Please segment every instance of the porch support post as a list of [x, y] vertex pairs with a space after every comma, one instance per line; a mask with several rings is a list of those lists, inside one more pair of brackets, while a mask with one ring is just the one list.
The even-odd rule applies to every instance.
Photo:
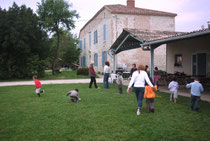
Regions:
[[113, 73], [116, 74], [116, 54], [114, 52], [113, 59]]
[[151, 59], [150, 68], [150, 76], [154, 82], [154, 48], [151, 47], [151, 44], [150, 46], [150, 52], [151, 56], [150, 61]]

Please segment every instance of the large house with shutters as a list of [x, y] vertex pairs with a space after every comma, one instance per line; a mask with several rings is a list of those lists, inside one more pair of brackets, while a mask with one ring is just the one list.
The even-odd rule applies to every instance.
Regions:
[[[89, 67], [90, 62], [94, 62], [95, 70], [99, 72], [103, 72], [104, 63], [107, 59], [110, 63], [111, 69], [113, 69], [113, 57], [109, 51], [110, 48], [115, 41], [122, 32], [124, 28], [129, 28], [146, 30], [169, 31], [175, 31], [175, 18], [177, 14], [166, 12], [154, 10], [139, 8], [135, 7], [135, 0], [127, 0], [127, 5], [119, 5], [121, 4], [114, 5], [106, 5], [101, 8], [83, 27], [80, 31], [79, 37], [80, 41], [79, 45], [81, 50], [80, 61], [80, 67]], [[117, 67], [127, 66], [128, 71], [130, 69], [133, 63], [146, 65], [150, 65], [150, 53], [141, 49], [140, 47], [136, 49], [130, 50], [119, 53], [115, 58]], [[159, 69], [166, 70], [166, 45], [163, 45], [155, 50], [154, 63]]]

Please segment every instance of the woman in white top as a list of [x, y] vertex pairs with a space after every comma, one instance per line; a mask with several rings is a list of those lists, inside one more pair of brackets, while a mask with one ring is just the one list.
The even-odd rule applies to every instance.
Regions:
[[104, 71], [104, 81], [103, 79], [104, 84], [104, 88], [109, 88], [108, 80], [110, 72], [110, 69], [109, 65], [110, 67], [109, 61], [107, 61], [105, 62]]
[[154, 90], [153, 84], [151, 83], [149, 78], [146, 72], [144, 71], [145, 69], [143, 65], [139, 65], [138, 69], [133, 74], [130, 82], [127, 89], [127, 93], [129, 94], [129, 91], [133, 84], [134, 84], [134, 87], [135, 91], [138, 104], [137, 105], [137, 115], [140, 115], [140, 111], [142, 108], [142, 102], [144, 97], [145, 85], [145, 81], [147, 82], [149, 86], [151, 86]]

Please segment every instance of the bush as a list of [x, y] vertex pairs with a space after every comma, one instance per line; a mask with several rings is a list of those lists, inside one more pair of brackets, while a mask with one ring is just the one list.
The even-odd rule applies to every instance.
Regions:
[[89, 74], [89, 68], [85, 67], [81, 67], [83, 68], [79, 68], [77, 71], [77, 75], [84, 75], [88, 76]]

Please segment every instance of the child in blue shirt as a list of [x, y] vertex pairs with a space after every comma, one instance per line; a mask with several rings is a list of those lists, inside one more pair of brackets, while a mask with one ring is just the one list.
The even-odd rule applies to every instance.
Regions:
[[191, 105], [191, 110], [193, 110], [195, 104], [195, 110], [197, 113], [200, 107], [200, 100], [201, 92], [205, 91], [204, 90], [203, 86], [202, 85], [199, 81], [199, 78], [195, 78], [194, 81], [195, 82], [192, 82], [186, 85], [186, 88], [191, 88], [191, 102], [190, 107]]

